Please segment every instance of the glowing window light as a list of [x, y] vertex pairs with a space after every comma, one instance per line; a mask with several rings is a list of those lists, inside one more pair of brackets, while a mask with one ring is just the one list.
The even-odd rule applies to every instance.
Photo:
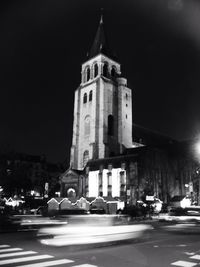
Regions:
[[103, 176], [102, 174], [103, 178], [103, 187], [102, 185], [103, 191], [103, 196], [107, 196], [108, 194], [108, 187], [107, 189], [108, 185], [108, 175], [107, 177], [108, 170], [106, 169], [103, 170]]
[[90, 171], [89, 174], [88, 181], [89, 197], [96, 197], [98, 196], [98, 192], [99, 180], [98, 182], [99, 175], [99, 171]]
[[[89, 172], [88, 185], [89, 193], [89, 197], [98, 197], [99, 193], [99, 171], [91, 171]], [[120, 168], [113, 168], [112, 171], [112, 175], [111, 179], [112, 183], [112, 196], [115, 197], [120, 197], [120, 172], [123, 170]], [[102, 188], [103, 196], [108, 196], [108, 169], [104, 169], [102, 173]], [[124, 178], [126, 181], [126, 173], [124, 170]]]
[[116, 169], [112, 169], [112, 196], [115, 197], [119, 197], [120, 195], [120, 174], [121, 168], [114, 168]]

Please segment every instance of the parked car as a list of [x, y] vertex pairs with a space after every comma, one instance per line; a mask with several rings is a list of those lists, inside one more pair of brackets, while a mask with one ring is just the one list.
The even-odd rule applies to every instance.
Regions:
[[47, 214], [47, 206], [39, 206], [39, 207], [31, 209], [30, 212], [31, 214], [38, 215], [43, 215]]
[[101, 208], [97, 208], [93, 207], [94, 208], [90, 208], [89, 212], [90, 210], [90, 214], [105, 214], [106, 213], [105, 209]]
[[184, 208], [178, 207], [172, 207], [169, 211], [167, 215], [161, 215], [159, 219], [161, 221], [171, 222], [176, 223], [186, 223], [191, 222], [200, 223], [200, 206], [191, 206], [189, 207]]
[[132, 218], [138, 218], [142, 217], [145, 218], [148, 212], [148, 208], [146, 204], [142, 205], [130, 205], [123, 207], [125, 208], [121, 210], [121, 209], [117, 211], [117, 214], [121, 214], [130, 216]]
[[191, 206], [191, 198], [186, 196], [183, 196], [177, 195], [173, 197], [170, 201], [169, 206], [172, 207], [181, 207], [183, 208]]

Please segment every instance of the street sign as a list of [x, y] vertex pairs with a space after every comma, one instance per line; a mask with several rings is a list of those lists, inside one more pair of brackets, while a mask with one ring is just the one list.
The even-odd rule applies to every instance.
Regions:
[[45, 190], [48, 191], [49, 184], [46, 182], [45, 185]]
[[131, 191], [129, 190], [131, 189], [127, 189], [127, 196], [130, 196]]

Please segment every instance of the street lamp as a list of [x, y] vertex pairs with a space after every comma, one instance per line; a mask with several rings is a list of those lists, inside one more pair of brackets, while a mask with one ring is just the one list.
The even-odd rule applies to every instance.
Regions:
[[[194, 147], [195, 155], [195, 156], [197, 160], [199, 164], [200, 162], [200, 138], [196, 143]], [[200, 181], [199, 168], [196, 172], [196, 173], [198, 176], [198, 196], [197, 201], [198, 199], [198, 205], [200, 205]]]
[[[195, 148], [197, 156], [199, 156], [200, 157], [200, 142], [199, 140], [196, 144]], [[200, 158], [199, 158], [199, 159], [200, 159]]]

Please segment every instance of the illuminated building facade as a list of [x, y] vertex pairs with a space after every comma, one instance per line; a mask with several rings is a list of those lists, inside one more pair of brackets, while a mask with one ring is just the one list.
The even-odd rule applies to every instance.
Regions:
[[127, 86], [127, 80], [121, 77], [121, 69], [120, 65], [110, 51], [106, 42], [102, 17], [92, 46], [86, 62], [82, 63], [81, 78], [81, 84], [75, 92], [74, 109], [74, 116], [73, 133], [70, 164], [72, 169], [83, 170], [86, 165], [88, 160], [98, 159], [112, 156], [120, 154], [127, 148], [132, 147], [132, 91]]
[[114, 198], [126, 202], [135, 204], [138, 199], [144, 199], [146, 195], [153, 195], [161, 199], [166, 203], [174, 195], [186, 194], [184, 184], [188, 183], [193, 174], [194, 170], [193, 162], [184, 154], [177, 149], [178, 142], [167, 137], [140, 127], [132, 123], [132, 91], [127, 86], [127, 80], [121, 76], [121, 66], [109, 49], [105, 36], [102, 17], [94, 40], [86, 61], [82, 64], [81, 73], [81, 81], [80, 85], [75, 92], [74, 105], [74, 117], [72, 143], [70, 161], [70, 167], [66, 172], [61, 175], [61, 196], [68, 198], [72, 191], [74, 196], [92, 198], [100, 196], [104, 198]]

